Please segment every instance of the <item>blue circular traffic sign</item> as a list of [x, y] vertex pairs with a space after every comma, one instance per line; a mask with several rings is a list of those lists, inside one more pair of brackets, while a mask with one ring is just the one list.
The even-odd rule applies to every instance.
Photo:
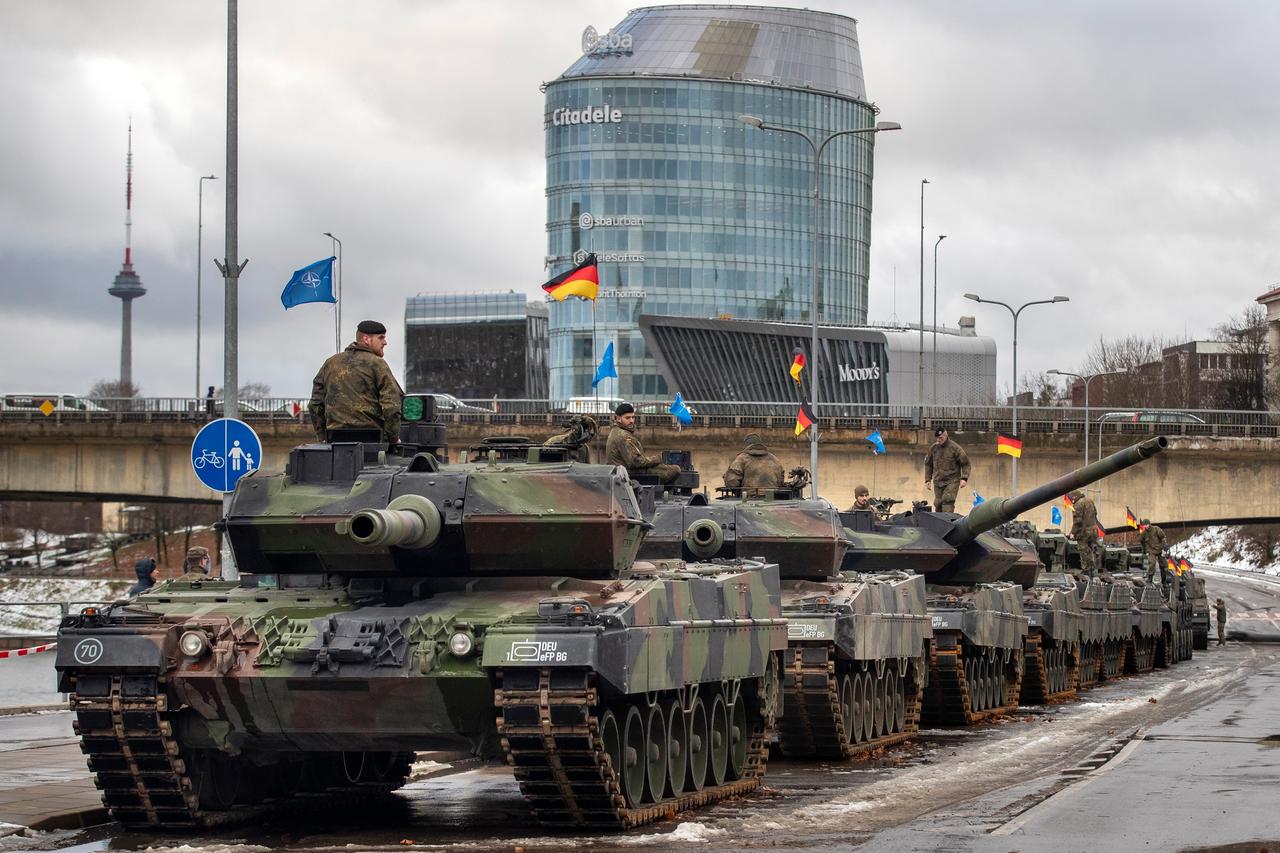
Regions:
[[242, 421], [229, 418], [221, 418], [208, 423], [198, 432], [191, 446], [191, 460], [195, 475], [204, 485], [213, 490], [225, 493], [233, 492], [239, 479], [243, 476], [259, 468], [262, 463], [262, 445], [254, 430]]

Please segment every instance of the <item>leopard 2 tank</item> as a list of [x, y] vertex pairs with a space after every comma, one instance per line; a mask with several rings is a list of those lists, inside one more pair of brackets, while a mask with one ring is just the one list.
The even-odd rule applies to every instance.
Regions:
[[254, 472], [240, 480], [223, 523], [242, 574], [239, 581], [169, 581], [132, 600], [70, 616], [62, 624], [56, 665], [91, 769], [113, 817], [132, 827], [202, 826], [245, 819], [306, 792], [328, 792], [339, 806], [362, 793], [385, 792], [404, 783], [414, 751], [447, 748], [507, 759], [536, 820], [547, 826], [625, 828], [754, 789], [762, 779], [778, 701], [778, 674], [786, 641], [776, 565], [750, 559], [702, 563], [636, 560], [648, 523], [625, 470], [564, 460], [564, 449], [481, 447], [474, 462], [443, 465], [443, 427], [422, 422], [431, 410], [408, 398], [401, 446], [393, 453], [375, 437], [344, 435], [293, 449], [284, 473]]

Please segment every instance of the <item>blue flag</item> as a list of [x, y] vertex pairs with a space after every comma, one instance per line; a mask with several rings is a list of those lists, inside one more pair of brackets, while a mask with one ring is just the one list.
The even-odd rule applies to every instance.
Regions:
[[609, 342], [597, 368], [591, 385], [594, 390], [598, 384], [606, 378], [618, 378], [618, 374], [616, 368], [614, 358], [614, 349], [613, 342]]
[[973, 506], [977, 506], [985, 502], [985, 498], [983, 498], [975, 489], [973, 492]]
[[669, 408], [669, 412], [675, 416], [679, 424], [684, 425], [691, 425], [693, 421], [691, 412], [683, 401], [681, 393], [677, 392], [675, 396], [675, 400]]
[[295, 271], [281, 293], [281, 300], [286, 310], [300, 304], [315, 302], [335, 303], [336, 299], [333, 293], [333, 265], [336, 257], [332, 257], [319, 261]]
[[887, 453], [879, 430], [876, 430], [864, 438], [873, 445], [873, 450], [875, 454], [882, 454]]
[[1059, 508], [1056, 505], [1051, 508], [1051, 523], [1054, 525], [1061, 525], [1063, 522], [1063, 517]]

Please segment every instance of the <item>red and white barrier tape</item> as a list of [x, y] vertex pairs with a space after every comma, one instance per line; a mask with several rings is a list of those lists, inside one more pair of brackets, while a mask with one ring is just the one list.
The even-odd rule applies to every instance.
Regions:
[[50, 650], [56, 648], [57, 642], [34, 647], [9, 650], [0, 650], [0, 659], [25, 656]]

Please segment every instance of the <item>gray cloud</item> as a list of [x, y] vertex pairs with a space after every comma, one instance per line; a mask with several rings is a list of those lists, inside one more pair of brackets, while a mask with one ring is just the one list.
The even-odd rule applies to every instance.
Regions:
[[[824, 7], [858, 18], [869, 95], [906, 130], [880, 138], [877, 149], [871, 270], [872, 319], [887, 320], [896, 301], [899, 318], [918, 315], [919, 179], [927, 176], [925, 279], [932, 287], [932, 240], [941, 232], [939, 315], [950, 324], [967, 312], [1001, 343], [1001, 377], [1007, 381], [1009, 317], [960, 298], [966, 290], [1009, 301], [1063, 293], [1072, 303], [1029, 310], [1020, 324], [1021, 369], [1073, 368], [1093, 339], [1135, 331], [1200, 336], [1272, 285], [1277, 277], [1274, 140], [1280, 115], [1271, 104], [1280, 72], [1270, 54], [1280, 32], [1280, 8], [1257, 0], [1213, 8], [1190, 2], [910, 4], [875, 0]], [[537, 87], [573, 62], [583, 26], [611, 27], [633, 3], [454, 2], [356, 4], [283, 0], [240, 6], [240, 251], [250, 262], [241, 281], [241, 378], [266, 381], [279, 393], [305, 395], [316, 366], [332, 345], [332, 313], [321, 305], [281, 311], [277, 295], [292, 270], [329, 253], [328, 230], [345, 241], [345, 321], [376, 315], [398, 329], [406, 296], [423, 291], [508, 287], [535, 294], [545, 252], [542, 99]], [[147, 394], [187, 394], [192, 388], [197, 176], [224, 172], [225, 9], [219, 4], [65, 2], [0, 5], [0, 91], [8, 116], [0, 136], [0, 360], [4, 386], [79, 392], [117, 370], [119, 303], [105, 293], [122, 260], [124, 127], [131, 112], [135, 129], [134, 257], [149, 294], [135, 304], [135, 375]], [[221, 376], [221, 281], [210, 259], [222, 256], [222, 180], [205, 187], [205, 379]], [[400, 370], [403, 342], [393, 334], [392, 363]], [[44, 338], [39, 352], [28, 351], [32, 327]]]

